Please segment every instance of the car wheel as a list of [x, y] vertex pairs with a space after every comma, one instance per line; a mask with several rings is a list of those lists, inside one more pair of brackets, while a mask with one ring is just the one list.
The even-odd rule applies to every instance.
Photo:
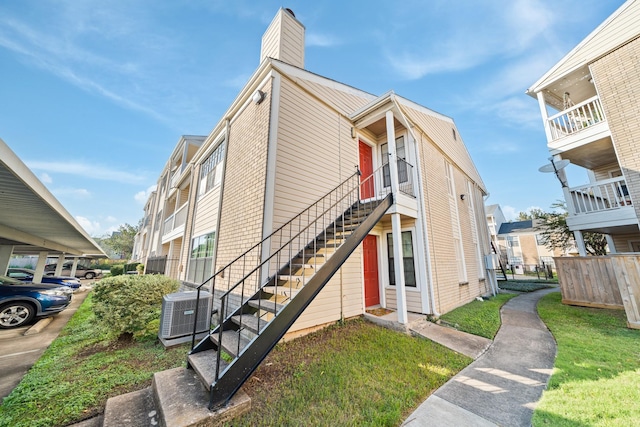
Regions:
[[18, 327], [23, 325], [32, 320], [35, 315], [35, 309], [31, 304], [24, 302], [12, 302], [7, 304], [0, 306], [0, 328], [3, 329]]
[[84, 277], [87, 279], [93, 279], [95, 276], [96, 275], [92, 272], [87, 272]]

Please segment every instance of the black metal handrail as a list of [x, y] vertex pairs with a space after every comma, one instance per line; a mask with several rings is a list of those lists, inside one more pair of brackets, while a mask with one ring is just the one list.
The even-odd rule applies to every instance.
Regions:
[[[288, 284], [289, 296], [293, 293], [294, 276], [298, 290], [304, 287], [307, 279], [305, 260], [310, 253], [316, 255], [319, 249], [336, 251], [349, 232], [348, 225], [345, 221], [345, 214], [357, 208], [361, 199], [374, 200], [389, 193], [390, 189], [379, 188], [383, 191], [374, 198], [376, 183], [381, 181], [383, 167], [381, 167], [369, 176], [355, 182], [348, 180], [350, 187], [338, 193], [331, 192], [321, 202], [316, 204], [317, 210], [313, 218], [308, 218], [304, 226], [299, 221], [297, 230], [289, 229], [289, 235], [284, 244], [280, 241], [278, 249], [244, 274], [236, 284], [228, 289], [220, 298], [220, 324], [222, 325], [239, 311], [240, 317], [238, 335], [242, 329], [243, 323], [242, 314], [238, 309], [255, 296], [258, 291], [271, 282], [275, 288], [274, 294], [278, 295], [278, 282], [283, 276]], [[222, 346], [219, 344], [215, 380], [219, 379]], [[294, 274], [295, 269], [292, 261], [295, 257], [301, 259], [301, 275]], [[364, 205], [365, 217], [375, 208], [374, 203]], [[218, 343], [222, 343], [223, 327], [218, 327]], [[239, 336], [237, 342], [236, 355], [240, 354], [241, 346]], [[276, 317], [279, 310], [275, 300], [273, 310]], [[258, 299], [258, 312], [262, 309], [262, 300]], [[232, 298], [239, 299], [232, 306]], [[258, 322], [258, 334], [262, 331]]]
[[[288, 222], [284, 224], [269, 235], [260, 242], [256, 244], [240, 255], [223, 267], [221, 268], [196, 288], [197, 292], [196, 298], [195, 319], [198, 319], [198, 313], [201, 288], [213, 280], [214, 280], [211, 291], [211, 293], [215, 299], [215, 282], [214, 278], [218, 276], [224, 277], [225, 272], [242, 259], [257, 248], [262, 249], [263, 245], [275, 235], [285, 229], [285, 228], [301, 218], [313, 208], [318, 206], [325, 199], [340, 190], [344, 185], [349, 183], [356, 177], [360, 176], [361, 172], [358, 168], [355, 173], [349, 177], [344, 181], [320, 198], [314, 203], [302, 211]], [[195, 347], [195, 340], [197, 332], [197, 321], [195, 321], [193, 330], [191, 348]], [[229, 273], [229, 281], [231, 277]]]

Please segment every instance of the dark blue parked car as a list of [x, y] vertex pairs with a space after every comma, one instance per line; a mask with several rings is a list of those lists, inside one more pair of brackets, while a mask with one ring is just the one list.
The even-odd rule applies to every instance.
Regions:
[[[40, 283], [55, 284], [66, 286], [75, 289], [80, 288], [81, 284], [80, 280], [76, 278], [68, 276], [43, 276]], [[35, 270], [24, 268], [18, 268], [10, 267], [7, 271], [7, 276], [25, 282], [33, 282], [33, 278], [35, 274]]]
[[35, 317], [45, 317], [59, 312], [65, 309], [71, 302], [72, 290], [66, 287], [49, 284], [39, 284], [27, 283], [5, 276], [0, 276], [0, 329], [4, 329], [22, 326], [28, 323]]

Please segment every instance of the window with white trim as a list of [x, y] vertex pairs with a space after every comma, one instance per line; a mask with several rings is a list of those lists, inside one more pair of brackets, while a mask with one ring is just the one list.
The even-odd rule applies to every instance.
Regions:
[[[403, 262], [405, 281], [405, 287], [417, 287], [413, 244], [411, 231], [403, 231], [401, 234], [402, 248]], [[389, 284], [395, 287], [395, 270], [393, 246], [393, 233], [388, 233], [387, 238]]]
[[222, 161], [224, 160], [225, 148], [225, 141], [222, 141], [207, 158], [201, 165], [200, 174], [200, 183], [198, 191], [198, 196], [200, 197], [216, 186], [220, 184], [222, 173]]
[[212, 232], [192, 239], [191, 250], [188, 270], [187, 273], [187, 281], [191, 283], [202, 283], [212, 275], [213, 260], [215, 245], [216, 233]]

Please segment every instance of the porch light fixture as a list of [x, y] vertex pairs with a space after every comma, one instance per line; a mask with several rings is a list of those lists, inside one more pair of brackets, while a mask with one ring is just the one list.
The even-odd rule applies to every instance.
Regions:
[[351, 136], [352, 138], [356, 138], [356, 131], [354, 127], [351, 127]]
[[258, 104], [262, 103], [266, 96], [266, 94], [260, 90], [256, 90], [253, 95], [252, 97], [252, 101], [256, 104]]
[[460, 199], [464, 201], [466, 197], [466, 194], [462, 193], [464, 194], [460, 194]]

